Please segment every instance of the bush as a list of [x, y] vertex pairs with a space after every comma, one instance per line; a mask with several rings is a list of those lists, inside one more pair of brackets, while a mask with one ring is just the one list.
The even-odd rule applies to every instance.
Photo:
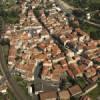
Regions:
[[90, 37], [96, 40], [99, 40], [100, 38], [100, 31], [98, 29], [96, 32], [92, 32], [90, 33]]

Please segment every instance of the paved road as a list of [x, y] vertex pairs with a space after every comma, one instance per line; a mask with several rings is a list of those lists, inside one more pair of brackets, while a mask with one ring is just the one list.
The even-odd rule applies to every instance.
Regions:
[[6, 80], [5, 76], [4, 78], [3, 76], [0, 80], [0, 85], [2, 85]]
[[64, 11], [72, 10], [76, 9], [74, 7], [69, 5], [63, 1], [61, 0], [55, 0], [56, 4]]
[[[0, 85], [1, 85], [6, 81], [6, 77], [3, 76], [0, 80]], [[12, 68], [10, 71], [9, 69], [10, 74], [13, 75], [14, 70]]]
[[11, 90], [15, 96], [17, 100], [31, 100], [29, 99], [28, 98], [23, 92], [17, 84], [18, 83], [14, 80], [9, 72], [9, 70], [6, 63], [5, 64], [5, 59], [2, 46], [0, 44], [0, 61], [1, 67], [0, 68], [4, 76], [8, 82], [8, 85]]
[[87, 20], [85, 20], [83, 21], [89, 24], [97, 27], [100, 28], [100, 24], [98, 24], [94, 22]]

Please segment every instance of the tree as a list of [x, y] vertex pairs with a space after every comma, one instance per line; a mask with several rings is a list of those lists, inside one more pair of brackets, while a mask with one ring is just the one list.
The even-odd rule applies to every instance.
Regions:
[[4, 21], [2, 17], [0, 15], [0, 32], [1, 34], [4, 30]]
[[92, 39], [99, 40], [100, 38], [100, 31], [98, 30], [94, 31], [96, 32], [90, 32], [90, 36]]

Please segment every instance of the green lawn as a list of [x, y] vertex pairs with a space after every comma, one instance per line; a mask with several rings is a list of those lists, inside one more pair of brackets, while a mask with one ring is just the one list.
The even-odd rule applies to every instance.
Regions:
[[23, 80], [21, 76], [19, 75], [13, 75], [13, 78], [17, 83], [21, 89], [24, 94], [28, 96], [29, 100], [31, 100], [31, 98], [28, 93], [27, 85], [27, 81]]
[[7, 96], [9, 99], [10, 100], [17, 100], [10, 89], [8, 88], [7, 92]]
[[92, 99], [92, 100], [96, 100], [97, 97], [100, 96], [100, 83], [99, 83], [97, 88], [96, 88], [88, 94]]
[[8, 59], [9, 47], [8, 45], [3, 45], [3, 49], [5, 56], [7, 62]]
[[86, 23], [80, 23], [80, 28], [84, 31], [88, 33], [92, 39], [98, 39], [99, 41], [100, 37], [100, 28], [95, 27]]
[[4, 100], [4, 95], [2, 94], [0, 94], [0, 100]]
[[7, 24], [13, 24], [18, 23], [19, 19], [19, 8], [17, 4], [16, 6], [15, 0], [6, 0], [6, 2], [1, 3], [0, 1], [0, 15], [2, 18], [5, 24], [9, 23]]
[[91, 9], [94, 10], [100, 8], [100, 0], [62, 0], [73, 6], [83, 8], [87, 8], [88, 7], [91, 11]]
[[13, 75], [13, 77], [16, 81], [17, 83], [25, 93], [27, 95], [28, 95], [28, 91], [26, 87], [27, 87], [27, 81], [24, 80], [20, 77], [22, 76], [17, 75]]
[[87, 84], [86, 83], [84, 79], [80, 77], [81, 78], [79, 78], [76, 80], [77, 82], [81, 87], [81, 88], [85, 88], [83, 87]]
[[91, 2], [96, 3], [100, 3], [100, 0], [90, 0]]

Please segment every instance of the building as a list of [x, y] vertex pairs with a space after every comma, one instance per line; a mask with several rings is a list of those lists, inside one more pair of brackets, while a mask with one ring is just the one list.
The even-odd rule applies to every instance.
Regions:
[[55, 91], [45, 91], [47, 92], [42, 92], [39, 94], [40, 98], [40, 100], [57, 100], [57, 92]]
[[42, 93], [40, 92], [51, 91], [57, 91], [59, 88], [59, 82], [55, 82], [48, 80], [46, 80], [36, 79], [32, 85], [31, 85], [33, 89], [32, 88], [33, 92], [33, 93], [37, 94], [35, 95]]
[[85, 95], [87, 96], [83, 96], [78, 100], [92, 100], [89, 96]]
[[58, 94], [60, 100], [70, 100], [70, 94], [68, 90], [61, 90], [63, 91], [59, 91]]
[[71, 95], [71, 96], [75, 96], [81, 94], [82, 92], [82, 90], [79, 85], [75, 85], [69, 88], [68, 89]]

